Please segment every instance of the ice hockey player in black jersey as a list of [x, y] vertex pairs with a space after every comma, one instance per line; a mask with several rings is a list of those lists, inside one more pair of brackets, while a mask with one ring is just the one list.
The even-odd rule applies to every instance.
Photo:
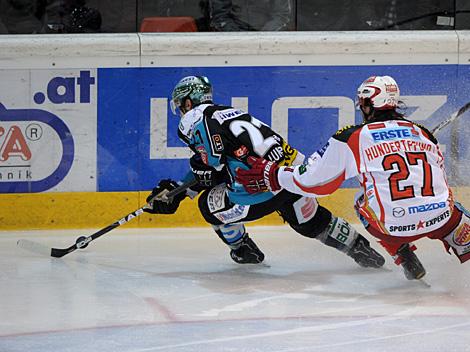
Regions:
[[[185, 194], [178, 195], [170, 203], [164, 196], [155, 198], [148, 213], [167, 214], [175, 213], [181, 201], [192, 191], [201, 193], [198, 203], [201, 213], [217, 234], [230, 248], [230, 256], [236, 263], [261, 263], [264, 259], [264, 255], [247, 233], [243, 223], [259, 219], [273, 212], [278, 212], [287, 223], [298, 233], [309, 238], [313, 238], [348, 255], [363, 267], [380, 268], [384, 263], [384, 258], [370, 247], [368, 240], [358, 233], [346, 220], [332, 215], [330, 211], [318, 204], [316, 198], [301, 196], [285, 191], [248, 194], [242, 186], [235, 181], [235, 169], [249, 167], [246, 161], [249, 156], [262, 157], [283, 166], [295, 166], [303, 163], [305, 156], [292, 147], [279, 135], [268, 126], [246, 112], [233, 107], [214, 104], [212, 100], [212, 87], [207, 78], [202, 76], [188, 76], [180, 80], [173, 90], [171, 104], [173, 113], [181, 116], [178, 134], [180, 138], [194, 153], [190, 160], [190, 171], [183, 179], [195, 178], [199, 183]], [[147, 201], [156, 195], [162, 195], [178, 186], [174, 180], [162, 180], [153, 190]]]

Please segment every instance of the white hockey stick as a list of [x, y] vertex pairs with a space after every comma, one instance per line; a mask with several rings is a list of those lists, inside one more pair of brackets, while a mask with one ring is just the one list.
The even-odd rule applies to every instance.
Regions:
[[470, 102], [468, 102], [457, 111], [452, 114], [449, 118], [443, 121], [436, 126], [432, 129], [431, 128], [431, 133], [434, 134], [438, 133], [440, 131], [448, 125], [453, 122], [458, 118], [463, 115], [466, 111], [470, 109]]

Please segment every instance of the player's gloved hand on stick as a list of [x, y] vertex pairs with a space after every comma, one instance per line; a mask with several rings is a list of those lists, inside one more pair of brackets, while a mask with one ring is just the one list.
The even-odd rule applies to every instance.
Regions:
[[228, 176], [225, 168], [220, 171], [218, 171], [214, 168], [204, 163], [199, 153], [195, 153], [190, 159], [190, 164], [194, 177], [198, 182], [199, 186], [206, 188], [210, 188], [227, 181]]
[[249, 193], [253, 193], [269, 191], [277, 191], [281, 189], [277, 178], [279, 166], [273, 162], [265, 160], [264, 158], [257, 158], [250, 156], [247, 160], [248, 164], [252, 167], [248, 170], [244, 170], [239, 167], [236, 171], [236, 181], [244, 186], [245, 190]]
[[144, 211], [154, 214], [174, 214], [178, 208], [180, 203], [186, 196], [186, 192], [182, 192], [174, 196], [175, 197], [171, 200], [166, 197], [166, 194], [179, 186], [177, 182], [169, 179], [164, 179], [159, 182], [158, 186], [153, 189], [151, 193], [147, 198], [147, 202], [149, 203], [150, 207], [148, 208], [144, 208]]

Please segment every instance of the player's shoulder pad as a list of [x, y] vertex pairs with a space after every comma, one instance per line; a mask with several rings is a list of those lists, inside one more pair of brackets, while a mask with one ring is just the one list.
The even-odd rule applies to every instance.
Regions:
[[205, 116], [208, 117], [213, 117], [211, 116], [215, 113], [214, 112], [221, 110], [231, 109], [233, 107], [228, 106], [220, 105], [213, 104], [205, 108], [204, 113]]
[[347, 142], [352, 134], [363, 126], [363, 124], [359, 125], [349, 125], [344, 127], [340, 129], [332, 136], [333, 138], [343, 142]]
[[[424, 133], [434, 144], [438, 144], [438, 142], [434, 135], [424, 126], [418, 123], [411, 121], [409, 122], [413, 123], [416, 126], [420, 128]], [[407, 121], [409, 121], [408, 119]]]

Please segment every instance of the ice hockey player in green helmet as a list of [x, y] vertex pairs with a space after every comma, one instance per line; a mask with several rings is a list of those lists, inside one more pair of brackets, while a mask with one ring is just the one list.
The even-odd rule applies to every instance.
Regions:
[[246, 161], [249, 156], [263, 157], [278, 165], [293, 166], [302, 164], [304, 155], [288, 144], [286, 140], [267, 125], [250, 114], [238, 108], [217, 104], [212, 101], [212, 87], [207, 78], [200, 76], [188, 76], [181, 79], [172, 91], [171, 102], [173, 112], [180, 117], [178, 128], [178, 138], [192, 150], [193, 155], [189, 160], [187, 175], [181, 174], [180, 182], [186, 182], [192, 179], [197, 180], [197, 185], [170, 201], [164, 199], [163, 195], [177, 187], [179, 182], [169, 179], [161, 180], [148, 197], [152, 207], [146, 211], [156, 214], [172, 214], [176, 212], [181, 201], [187, 196], [192, 198], [199, 192], [198, 207], [205, 221], [211, 225], [218, 236], [229, 247], [231, 259], [239, 264], [258, 264], [264, 261], [264, 255], [247, 232], [244, 223], [260, 219], [272, 213], [278, 212], [287, 223], [299, 234], [309, 238], [315, 238], [327, 246], [335, 249], [349, 256], [361, 266], [365, 267], [380, 268], [384, 263], [384, 258], [370, 246], [368, 241], [345, 220], [335, 216], [327, 209], [318, 204], [316, 198], [299, 196], [286, 191], [274, 193], [269, 191], [257, 194], [249, 194], [234, 178], [237, 168], [248, 168]]

